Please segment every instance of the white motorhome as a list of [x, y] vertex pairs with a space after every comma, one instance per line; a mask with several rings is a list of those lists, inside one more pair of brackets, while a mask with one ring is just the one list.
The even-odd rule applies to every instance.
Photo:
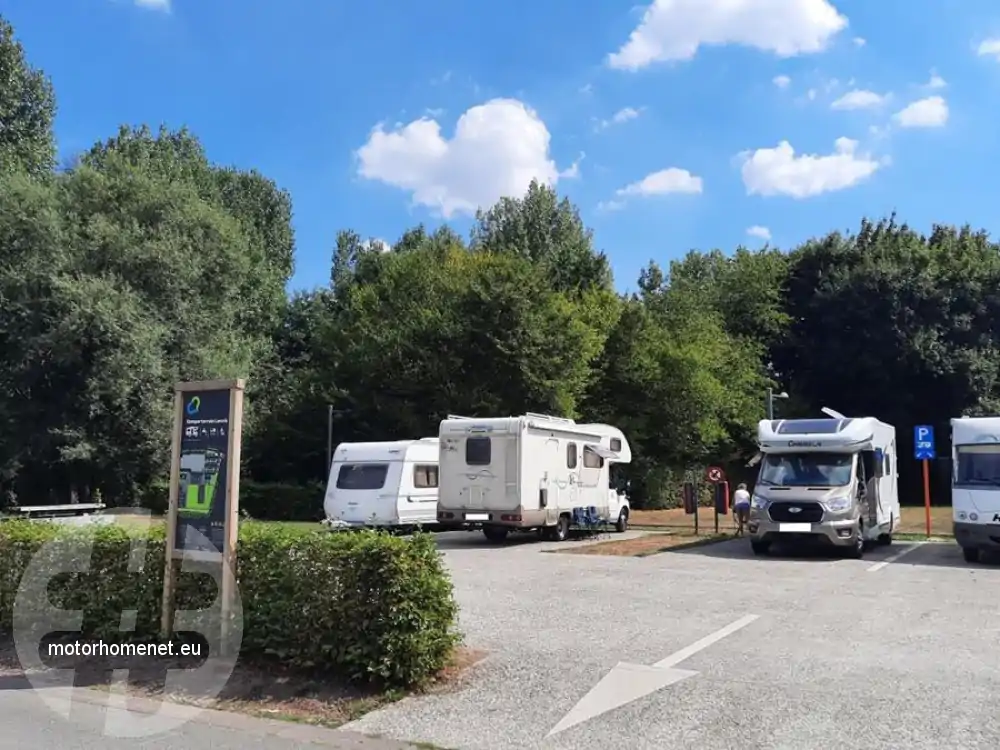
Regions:
[[952, 496], [954, 535], [963, 552], [966, 562], [978, 562], [982, 551], [1000, 551], [1000, 417], [985, 417], [979, 418], [964, 417], [951, 419], [953, 465]]
[[438, 521], [444, 526], [481, 528], [489, 541], [501, 541], [513, 530], [538, 530], [543, 538], [565, 541], [576, 517], [598, 518], [615, 525], [620, 532], [627, 529], [630, 508], [621, 466], [631, 462], [631, 448], [620, 429], [600, 424], [577, 424], [574, 420], [533, 413], [520, 416], [478, 419], [450, 416], [441, 422], [439, 431], [441, 483], [438, 505]]
[[895, 428], [872, 417], [849, 418], [824, 408], [830, 419], [762, 420], [759, 424], [760, 469], [753, 493], [748, 529], [754, 554], [766, 554], [773, 543], [794, 540], [822, 541], [843, 549], [852, 557], [860, 558], [871, 543], [889, 544], [900, 517], [897, 477], [897, 450]]
[[437, 437], [414, 440], [339, 444], [334, 452], [324, 503], [326, 521], [331, 527], [410, 528], [435, 525], [438, 494], [438, 470], [439, 446]]

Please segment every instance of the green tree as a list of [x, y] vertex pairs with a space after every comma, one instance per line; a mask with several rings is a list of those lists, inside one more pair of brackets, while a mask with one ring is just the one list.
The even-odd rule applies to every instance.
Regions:
[[517, 254], [542, 267], [554, 289], [562, 292], [598, 288], [611, 289], [612, 277], [606, 255], [594, 251], [592, 233], [583, 224], [577, 208], [567, 199], [560, 199], [554, 190], [533, 180], [523, 198], [503, 198], [489, 210], [477, 212], [471, 245], [474, 250]]
[[56, 104], [52, 84], [43, 72], [31, 67], [10, 23], [0, 16], [0, 103], [0, 175], [22, 170], [36, 177], [48, 174], [54, 166], [56, 153], [53, 131]]

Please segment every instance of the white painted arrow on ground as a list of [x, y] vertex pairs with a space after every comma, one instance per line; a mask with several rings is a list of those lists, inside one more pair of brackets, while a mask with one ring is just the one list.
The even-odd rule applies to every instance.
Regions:
[[681, 662], [757, 620], [758, 615], [748, 615], [680, 650], [651, 666], [623, 663], [618, 664], [593, 688], [576, 705], [550, 732], [548, 737], [646, 696], [668, 686], [697, 675], [697, 671], [674, 668]]

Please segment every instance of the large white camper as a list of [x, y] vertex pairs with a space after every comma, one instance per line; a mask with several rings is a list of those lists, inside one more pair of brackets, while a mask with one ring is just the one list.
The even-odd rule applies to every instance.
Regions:
[[951, 419], [953, 462], [952, 496], [954, 535], [963, 552], [966, 562], [977, 562], [982, 551], [1000, 551], [1000, 417], [966, 418]]
[[442, 525], [482, 529], [488, 540], [501, 541], [513, 530], [538, 530], [544, 538], [565, 541], [575, 520], [599, 518], [625, 532], [628, 524], [629, 506], [621, 466], [631, 461], [630, 446], [621, 431], [607, 424], [578, 424], [570, 419], [531, 413], [521, 416], [478, 419], [450, 416], [439, 425], [441, 482], [438, 504], [438, 520]]
[[871, 542], [889, 544], [900, 517], [897, 477], [897, 452], [895, 428], [872, 417], [852, 418], [824, 409], [832, 419], [762, 420], [758, 427], [758, 441], [761, 453], [760, 468], [754, 491], [748, 529], [754, 554], [766, 554], [773, 542], [796, 539], [822, 541], [846, 550], [852, 557], [861, 558]]
[[324, 502], [327, 523], [333, 527], [411, 528], [436, 524], [436, 506], [438, 494], [438, 438], [426, 438], [418, 440], [340, 444], [336, 449], [331, 466]]

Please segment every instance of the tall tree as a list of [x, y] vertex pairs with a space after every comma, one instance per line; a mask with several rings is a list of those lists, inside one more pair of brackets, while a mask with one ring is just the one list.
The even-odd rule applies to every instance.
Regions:
[[16, 38], [14, 28], [0, 15], [0, 175], [22, 170], [35, 177], [49, 173], [55, 165], [56, 152], [53, 131], [56, 104], [52, 85], [45, 74], [29, 65], [23, 47]]
[[566, 198], [560, 199], [553, 189], [533, 180], [522, 198], [503, 198], [492, 208], [478, 212], [472, 235], [472, 249], [516, 254], [532, 261], [544, 269], [552, 287], [558, 291], [582, 290], [596, 288], [611, 289], [612, 277], [606, 256], [593, 248], [592, 233], [584, 226], [577, 208]]

